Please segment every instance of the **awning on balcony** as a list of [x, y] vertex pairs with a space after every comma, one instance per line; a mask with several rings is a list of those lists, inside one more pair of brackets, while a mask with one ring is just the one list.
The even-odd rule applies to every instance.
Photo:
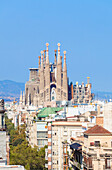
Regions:
[[81, 148], [81, 146], [83, 146], [78, 143], [74, 143], [70, 145], [70, 149], [76, 149], [76, 150]]

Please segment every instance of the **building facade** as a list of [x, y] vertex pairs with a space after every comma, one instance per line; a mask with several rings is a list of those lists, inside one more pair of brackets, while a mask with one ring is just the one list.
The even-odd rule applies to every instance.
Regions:
[[104, 116], [104, 128], [105, 128], [111, 132], [112, 132], [112, 122], [109, 120], [112, 120], [112, 102], [108, 102], [110, 103], [105, 103], [104, 108], [104, 112], [103, 110]]
[[84, 145], [82, 150], [83, 160], [83, 169], [86, 170], [96, 170], [98, 169], [103, 170], [112, 169], [112, 136], [111, 132], [110, 132], [102, 127], [103, 126], [96, 125], [95, 126], [84, 132]]
[[69, 169], [68, 154], [67, 152], [68, 148], [68, 140], [73, 136], [75, 138], [79, 135], [80, 137], [83, 133], [82, 127], [82, 123], [81, 122], [71, 121], [55, 121], [51, 123], [48, 123], [48, 170], [65, 170]]
[[49, 62], [49, 51], [48, 47], [49, 45], [50, 44], [46, 43], [46, 50], [42, 51], [41, 52], [41, 56], [39, 56], [39, 65], [38, 69], [36, 68], [31, 68], [30, 71], [30, 77], [28, 82], [26, 83], [25, 88], [25, 94], [23, 97], [23, 102], [24, 102], [29, 105], [44, 105], [44, 103], [48, 103], [51, 101], [57, 101], [68, 100], [68, 84], [67, 75], [66, 56], [66, 51], [64, 51], [64, 56], [63, 69], [62, 66], [62, 56], [60, 56], [60, 43], [58, 43], [58, 52], [56, 55], [57, 50], [55, 50], [55, 60], [53, 64]]
[[78, 85], [78, 83], [77, 82], [75, 86], [71, 83], [69, 86], [68, 81], [67, 72], [66, 55], [66, 51], [63, 52], [64, 54], [63, 68], [62, 65], [62, 58], [63, 58], [60, 54], [60, 43], [58, 43], [58, 50], [54, 50], [55, 54], [54, 59], [54, 63], [50, 63], [49, 60], [49, 51], [48, 47], [49, 45], [50, 44], [46, 43], [46, 50], [41, 51], [41, 56], [39, 56], [39, 59], [38, 68], [30, 68], [30, 74], [29, 81], [26, 82], [25, 87], [25, 93], [21, 94], [20, 99], [20, 104], [26, 105], [45, 106], [51, 106], [52, 101], [53, 102], [60, 101], [64, 101], [72, 100], [74, 104], [75, 103], [90, 103], [92, 99], [91, 89], [91, 85], [89, 82], [89, 77], [86, 86], [85, 86], [83, 82], [82, 85]]
[[82, 85], [79, 85], [77, 81], [75, 86], [74, 84], [73, 86], [72, 82], [70, 86], [71, 94], [71, 98], [73, 103], [77, 104], [78, 102], [78, 104], [83, 103], [91, 103], [91, 102], [93, 98], [93, 93], [91, 93], [91, 88], [90, 77], [87, 77], [87, 83], [85, 86], [83, 82], [82, 81]]

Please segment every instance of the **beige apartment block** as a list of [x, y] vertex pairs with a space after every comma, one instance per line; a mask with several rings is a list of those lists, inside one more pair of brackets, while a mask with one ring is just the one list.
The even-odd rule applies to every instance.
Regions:
[[67, 144], [69, 141], [71, 137], [77, 138], [75, 137], [80, 136], [83, 134], [82, 129], [82, 124], [81, 122], [71, 121], [55, 121], [51, 123], [48, 123], [48, 170], [63, 170], [68, 169], [68, 162], [67, 153], [63, 151], [66, 150], [67, 150]]
[[43, 121], [39, 122], [41, 121], [36, 121], [38, 122], [33, 122], [33, 123], [30, 128], [29, 131], [29, 143], [32, 147], [37, 146], [38, 146], [39, 149], [45, 146], [46, 145], [48, 145], [48, 133], [47, 122]]
[[86, 170], [103, 170], [112, 169], [112, 136], [111, 132], [110, 132], [102, 127], [103, 126], [96, 125], [95, 126], [84, 132], [84, 146], [82, 147], [83, 165], [83, 169]]

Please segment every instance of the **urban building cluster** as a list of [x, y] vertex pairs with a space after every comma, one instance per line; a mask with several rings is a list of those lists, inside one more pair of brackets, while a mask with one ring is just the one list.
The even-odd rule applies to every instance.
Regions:
[[26, 137], [29, 143], [33, 147], [37, 145], [39, 149], [47, 145], [48, 147], [45, 151], [45, 158], [47, 162], [44, 166], [49, 170], [56, 170], [61, 169], [59, 170], [72, 169], [90, 169], [94, 170], [99, 169], [103, 170], [112, 169], [112, 126], [111, 122], [112, 110], [112, 102], [107, 103], [99, 101], [94, 101], [89, 104], [77, 104], [73, 105], [72, 103], [66, 101], [58, 103], [58, 107], [46, 107], [40, 108], [33, 106], [28, 106], [19, 104], [19, 105], [14, 102], [10, 105], [6, 104], [7, 112], [8, 117], [11, 118], [16, 128], [22, 124], [26, 124]]
[[[112, 117], [112, 102], [105, 103], [104, 101], [97, 101], [93, 100], [93, 95], [91, 92], [91, 84], [88, 76], [87, 80], [87, 84], [78, 85], [78, 81], [75, 85], [68, 82], [66, 60], [66, 53], [64, 50], [64, 56], [63, 69], [62, 66], [62, 58], [60, 55], [60, 45], [58, 42], [58, 53], [55, 49], [55, 60], [53, 64], [49, 62], [48, 42], [46, 45], [46, 50], [41, 51], [41, 58], [39, 55], [39, 68], [30, 68], [30, 76], [29, 80], [25, 85], [25, 92], [21, 93], [19, 103], [14, 102], [10, 103], [5, 103], [5, 107], [7, 114], [8, 118], [10, 118], [14, 124], [15, 128], [23, 124], [27, 125], [26, 126], [26, 137], [28, 142], [31, 147], [38, 146], [39, 149], [46, 145], [48, 146], [45, 151], [45, 156], [46, 162], [45, 167], [49, 170], [67, 170], [71, 169], [78, 170], [82, 169], [85, 170], [105, 170], [112, 169], [112, 125], [111, 121]], [[1, 150], [5, 151], [4, 153], [0, 152], [0, 154], [2, 153], [0, 161], [4, 161], [3, 165], [5, 166], [9, 161], [9, 145], [8, 141], [6, 137], [6, 132], [4, 126], [4, 114], [5, 110], [2, 108], [0, 112], [0, 125], [1, 129], [0, 133], [4, 136], [5, 143], [4, 144], [0, 138], [1, 145]], [[0, 162], [1, 167], [2, 162]]]

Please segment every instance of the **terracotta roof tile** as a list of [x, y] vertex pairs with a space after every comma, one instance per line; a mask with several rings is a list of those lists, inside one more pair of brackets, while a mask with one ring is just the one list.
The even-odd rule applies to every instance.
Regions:
[[91, 128], [84, 132], [84, 134], [93, 134], [91, 135], [96, 134], [98, 134], [101, 135], [99, 134], [103, 135], [101, 134], [107, 135], [105, 134], [110, 135], [111, 135], [111, 132], [107, 130], [101, 126], [97, 125], [95, 125], [95, 126]]

